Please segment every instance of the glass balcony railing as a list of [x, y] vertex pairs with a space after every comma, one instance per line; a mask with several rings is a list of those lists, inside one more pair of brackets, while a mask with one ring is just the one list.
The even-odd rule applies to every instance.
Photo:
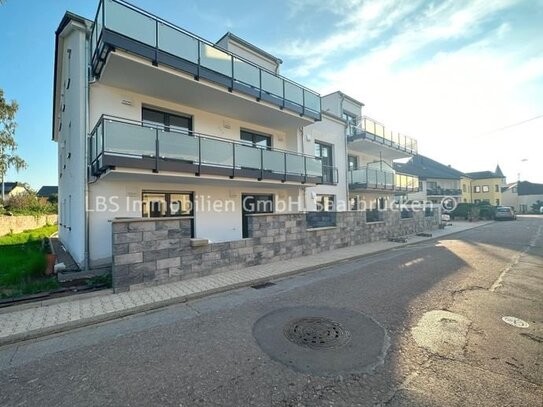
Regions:
[[325, 166], [320, 158], [283, 150], [262, 148], [240, 141], [219, 138], [200, 134], [190, 131], [176, 130], [131, 120], [106, 116], [102, 116], [89, 137], [89, 162], [92, 175], [98, 175], [112, 167], [121, 167], [149, 169], [155, 172], [166, 171], [192, 172], [196, 174], [215, 174], [233, 177], [253, 177], [260, 180], [267, 179], [305, 183], [326, 184], [337, 184], [338, 168]]
[[414, 192], [419, 190], [419, 181], [417, 177], [386, 171], [379, 170], [373, 168], [366, 167], [359, 169], [348, 171], [348, 181], [351, 189], [369, 189], [384, 190], [399, 191]]
[[358, 123], [349, 125], [347, 130], [347, 134], [349, 141], [353, 141], [362, 138], [371, 140], [410, 154], [416, 154], [418, 150], [417, 141], [415, 139], [387, 129], [384, 125], [368, 117], [362, 117]]
[[193, 34], [125, 2], [117, 0], [100, 0], [91, 35], [91, 61], [94, 74], [99, 76], [104, 66], [109, 50], [119, 48], [152, 60], [153, 64], [162, 64], [192, 74], [196, 78], [202, 77], [231, 89], [238, 91], [316, 120], [321, 120], [321, 100], [319, 94], [275, 73], [257, 65]]
[[419, 181], [418, 177], [399, 173], [395, 173], [395, 190], [398, 191], [411, 192], [415, 192], [419, 191]]

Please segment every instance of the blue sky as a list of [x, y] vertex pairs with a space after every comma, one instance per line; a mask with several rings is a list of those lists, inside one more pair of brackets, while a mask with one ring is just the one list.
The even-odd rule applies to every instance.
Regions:
[[[522, 178], [542, 183], [543, 118], [516, 124], [543, 114], [543, 0], [462, 1], [458, 0], [429, 1], [411, 0], [349, 0], [223, 1], [134, 0], [133, 3], [209, 40], [216, 40], [229, 30], [283, 59], [282, 74], [324, 94], [339, 89], [366, 103], [364, 113], [398, 130], [418, 139], [420, 152], [463, 171], [494, 169], [498, 161], [511, 182], [520, 171]], [[0, 42], [1, 46], [0, 83], [8, 99], [16, 99], [20, 105], [16, 137], [19, 143], [19, 153], [29, 162], [29, 169], [18, 174], [11, 172], [7, 178], [29, 182], [35, 188], [57, 182], [56, 144], [51, 141], [51, 120], [54, 32], [64, 12], [68, 10], [89, 18], [94, 16], [98, 2], [86, 0], [8, 0], [0, 8]]]

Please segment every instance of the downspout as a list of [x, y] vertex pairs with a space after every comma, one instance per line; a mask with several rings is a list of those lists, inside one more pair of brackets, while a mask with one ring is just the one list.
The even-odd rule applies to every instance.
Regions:
[[[344, 157], [345, 161], [344, 172], [345, 180], [346, 202], [348, 210], [350, 210], [350, 193], [348, 181], [349, 162], [348, 161], [348, 142], [345, 130], [343, 135], [344, 151]], [[343, 103], [345, 99], [344, 94], [340, 92], [340, 107], [339, 116], [343, 118]], [[359, 113], [362, 114], [362, 112]], [[356, 206], [359, 207], [359, 205]]]
[[[305, 157], [304, 135], [303, 128], [301, 126], [298, 130], [300, 134], [301, 138], [301, 151], [303, 156]], [[305, 212], [307, 209], [307, 205], [306, 207], [307, 202], [306, 197], [306, 188], [307, 188], [304, 183], [304, 186], [302, 187], [303, 195], [302, 193], [303, 199], [303, 208]], [[298, 211], [300, 211], [300, 208], [298, 208]]]
[[88, 164], [88, 140], [89, 118], [89, 65], [90, 61], [89, 54], [90, 53], [89, 44], [86, 32], [85, 37], [85, 88], [84, 86], [85, 92], [84, 96], [85, 102], [85, 112], [84, 145], [84, 166], [85, 170], [84, 177], [84, 204], [85, 218], [84, 223], [85, 243], [84, 268], [86, 271], [90, 269], [90, 263], [89, 258], [90, 254], [89, 241], [89, 222], [88, 199], [89, 190], [88, 183], [88, 175], [89, 171]]

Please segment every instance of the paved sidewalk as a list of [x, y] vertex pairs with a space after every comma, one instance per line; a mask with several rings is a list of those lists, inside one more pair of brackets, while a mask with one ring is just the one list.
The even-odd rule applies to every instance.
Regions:
[[300, 257], [213, 275], [116, 294], [109, 292], [88, 298], [75, 298], [60, 302], [52, 300], [42, 302], [33, 307], [23, 306], [16, 306], [0, 312], [0, 345], [16, 342], [93, 324], [185, 301], [191, 299], [235, 288], [252, 285], [306, 271], [318, 269], [342, 261], [366, 256], [415, 243], [438, 238], [491, 223], [492, 222], [455, 222], [453, 226], [449, 226], [444, 230], [433, 231], [433, 238], [412, 236], [407, 243], [397, 243], [381, 241], [324, 252], [316, 255]]

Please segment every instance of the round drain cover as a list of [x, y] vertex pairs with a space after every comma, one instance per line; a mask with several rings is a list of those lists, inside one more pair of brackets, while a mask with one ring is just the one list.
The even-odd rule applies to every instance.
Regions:
[[283, 308], [266, 314], [254, 323], [253, 334], [260, 348], [273, 359], [297, 371], [323, 376], [329, 376], [341, 373], [371, 373], [375, 367], [382, 363], [389, 343], [385, 330], [371, 318], [352, 310], [324, 307], [301, 307]]
[[344, 329], [341, 324], [330, 319], [319, 317], [309, 317], [307, 318], [301, 318], [292, 320], [285, 325], [284, 332], [287, 339], [296, 344], [313, 349], [327, 349], [339, 347], [348, 343], [351, 338], [350, 332]]
[[502, 321], [508, 324], [518, 328], [528, 328], [529, 324], [525, 321], [516, 317], [510, 316], [504, 316], [503, 318], [502, 316]]

